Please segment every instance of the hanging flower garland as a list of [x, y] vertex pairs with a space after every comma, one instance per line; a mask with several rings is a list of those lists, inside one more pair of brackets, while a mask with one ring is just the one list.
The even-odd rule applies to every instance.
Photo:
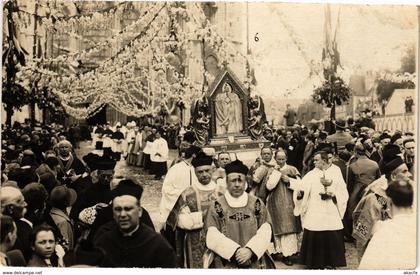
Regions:
[[[92, 84], [98, 84], [98, 80], [105, 79], [111, 76], [106, 72], [119, 73], [113, 68], [122, 68], [121, 64], [127, 64], [128, 60], [134, 62], [132, 58], [133, 53], [122, 52], [116, 59], [106, 61], [98, 68], [93, 72], [91, 72], [81, 75], [79, 79], [77, 76], [69, 76], [67, 77], [59, 76], [53, 80], [52, 76], [58, 76], [53, 72], [46, 73], [50, 77], [45, 82], [50, 85], [59, 87], [67, 84], [71, 84], [71, 86], [60, 90], [68, 90], [73, 92], [75, 90], [80, 90], [84, 92], [89, 91]], [[141, 40], [141, 42], [137, 41], [130, 47], [125, 48], [135, 49], [139, 47], [144, 48], [148, 41]], [[72, 97], [82, 96], [81, 101], [86, 99], [93, 94], [92, 93], [81, 95], [76, 92]], [[158, 29], [158, 24], [154, 23], [154, 29]], [[107, 76], [103, 77], [104, 73]], [[38, 65], [33, 64], [34, 67]], [[41, 71], [38, 68], [37, 71]], [[62, 82], [67, 79], [67, 81]], [[43, 73], [45, 73], [44, 69]]]
[[[167, 18], [160, 15], [162, 8], [158, 12], [159, 16], [153, 17], [147, 30], [142, 29], [134, 39], [120, 50], [115, 57], [106, 60], [97, 69], [78, 75], [73, 74], [65, 75], [56, 73], [48, 68], [63, 66], [63, 64], [73, 62], [79, 58], [88, 58], [89, 49], [73, 55], [63, 55], [54, 59], [44, 60], [37, 60], [27, 67], [27, 72], [36, 72], [41, 74], [40, 84], [53, 87], [52, 91], [64, 102], [63, 106], [70, 115], [79, 118], [85, 118], [97, 112], [107, 104], [128, 115], [139, 116], [156, 112], [152, 108], [156, 99], [163, 102], [172, 99], [176, 100], [178, 107], [183, 107], [195, 97], [201, 94], [202, 88], [200, 81], [193, 81], [184, 75], [176, 73], [176, 69], [168, 60], [174, 59], [172, 50], [187, 52], [193, 39], [203, 39], [209, 46], [215, 50], [219, 58], [219, 66], [234, 62], [237, 58], [248, 59], [216, 32], [214, 28], [208, 21], [204, 26], [188, 12], [184, 4], [168, 4], [166, 11], [170, 19], [181, 18], [186, 21], [195, 21], [194, 30], [187, 34], [177, 20], [171, 20], [170, 35], [176, 33], [176, 38], [159, 34], [166, 28]], [[149, 69], [141, 70], [140, 76], [136, 77], [135, 71], [146, 64], [139, 64], [138, 59], [134, 58], [151, 50], [157, 61]], [[175, 72], [172, 77], [176, 80], [169, 83], [164, 76], [160, 82], [151, 77], [150, 70], [166, 72], [170, 70]], [[89, 108], [82, 108], [75, 105], [90, 102]], [[135, 30], [140, 26], [136, 22], [131, 24]], [[202, 70], [203, 75], [209, 78], [209, 72]], [[102, 42], [96, 50], [105, 46], [107, 42]], [[251, 78], [245, 80], [245, 83], [251, 83]], [[138, 84], [145, 80], [148, 85]], [[126, 27], [123, 33], [129, 34]], [[161, 99], [155, 98], [159, 94]], [[193, 57], [199, 62], [198, 57]], [[115, 38], [114, 43], [119, 39]], [[142, 28], [146, 28], [143, 24]]]
[[[85, 49], [77, 53], [70, 55], [61, 55], [57, 57], [50, 59], [44, 60], [47, 62], [71, 62], [75, 60], [84, 60], [89, 59], [92, 55], [97, 54], [115, 45], [121, 45], [125, 41], [134, 39], [142, 33], [144, 28], [150, 24], [160, 12], [167, 3], [163, 3], [155, 4], [151, 4], [150, 6], [139, 19], [128, 26], [121, 31], [117, 34], [113, 35], [111, 38], [99, 43], [93, 47]], [[70, 26], [67, 28], [60, 28], [63, 29], [75, 29], [79, 27], [75, 25], [76, 26]]]

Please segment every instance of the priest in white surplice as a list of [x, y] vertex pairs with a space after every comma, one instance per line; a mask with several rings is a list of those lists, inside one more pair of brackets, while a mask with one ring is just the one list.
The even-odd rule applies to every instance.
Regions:
[[167, 163], [169, 154], [169, 150], [167, 142], [164, 138], [161, 137], [162, 129], [160, 129], [156, 132], [155, 137], [155, 139], [152, 144], [150, 156], [151, 163], [150, 172], [155, 175], [155, 179], [160, 179], [164, 176], [165, 176], [168, 170], [167, 167]]
[[[303, 197], [300, 202], [295, 204], [298, 209], [296, 209], [295, 216], [300, 215], [302, 219], [302, 226], [304, 230], [303, 238], [301, 248], [301, 255], [302, 263], [309, 269], [316, 269], [333, 268], [346, 266], [345, 251], [342, 220], [346, 209], [348, 197], [349, 197], [344, 179], [338, 166], [329, 163], [328, 153], [323, 151], [317, 151], [314, 156], [314, 160], [315, 168], [308, 173], [302, 178], [301, 185], [304, 192]], [[323, 187], [330, 184], [327, 188]]]
[[174, 207], [178, 199], [182, 192], [194, 183], [198, 181], [194, 171], [194, 168], [191, 163], [192, 159], [200, 151], [199, 147], [193, 145], [185, 149], [185, 157], [181, 162], [177, 163], [169, 169], [162, 186], [162, 195], [159, 208], [160, 212], [157, 228], [157, 231], [161, 231], [164, 236], [171, 244], [175, 249], [175, 229], [177, 216], [174, 210]]
[[267, 209], [262, 201], [258, 198], [245, 192], [246, 184], [246, 176], [248, 169], [241, 161], [236, 160], [226, 165], [227, 190], [224, 195], [220, 196], [209, 208], [205, 225], [207, 229], [206, 244], [211, 253], [205, 253], [204, 262], [204, 267], [219, 268], [249, 268], [258, 269], [275, 268], [272, 260], [266, 252], [269, 247], [272, 234], [271, 224]]

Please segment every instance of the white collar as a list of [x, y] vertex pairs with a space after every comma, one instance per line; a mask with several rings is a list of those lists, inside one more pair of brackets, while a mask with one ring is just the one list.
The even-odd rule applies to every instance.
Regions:
[[385, 191], [386, 189], [387, 191], [388, 186], [388, 182], [384, 174], [383, 176], [381, 176], [378, 180], [382, 178], [383, 179], [379, 181], [378, 185], [381, 189]]
[[29, 225], [30, 225], [31, 228], [33, 228], [33, 223], [27, 219], [25, 218], [21, 218], [20, 220], [25, 222]]
[[139, 223], [133, 230], [127, 233], [122, 233], [124, 237], [128, 237], [133, 235], [139, 228]]
[[230, 195], [229, 191], [226, 191], [224, 195], [229, 206], [234, 208], [238, 208], [246, 206], [248, 202], [248, 195], [245, 191], [240, 197], [237, 198], [234, 198], [234, 197]]
[[66, 161], [70, 160], [71, 156], [71, 152], [68, 157], [64, 157], [60, 156], [59, 157], [62, 161]]
[[264, 161], [266, 160], [260, 159], [262, 160], [262, 164], [269, 166], [273, 166], [277, 165], [277, 163], [273, 158], [268, 162]]
[[199, 190], [204, 191], [208, 191], [215, 190], [216, 188], [216, 183], [212, 180], [209, 184], [205, 185], [201, 184], [200, 182], [196, 181], [193, 182], [194, 187], [195, 187]]

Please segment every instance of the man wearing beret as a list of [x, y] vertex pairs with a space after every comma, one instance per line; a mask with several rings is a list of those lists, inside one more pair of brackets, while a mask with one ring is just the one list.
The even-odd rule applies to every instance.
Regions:
[[322, 150], [326, 150], [327, 147], [328, 149], [327, 148], [328, 151], [331, 146], [332, 148], [332, 144], [331, 144], [327, 141], [328, 133], [324, 131], [320, 131], [322, 132], [319, 132], [316, 142], [317, 145], [316, 146], [314, 150], [314, 152], [320, 151]]
[[[93, 242], [97, 239], [104, 233], [117, 226], [113, 221], [112, 204], [112, 199], [118, 196], [125, 194], [130, 194], [134, 196], [140, 201], [143, 192], [143, 188], [139, 183], [132, 179], [124, 179], [119, 181], [117, 186], [110, 192], [110, 203], [106, 205], [102, 203], [96, 205], [85, 209], [80, 213], [79, 218], [84, 222], [91, 225], [89, 233], [87, 240]], [[153, 223], [147, 210], [142, 207], [141, 209], [140, 222], [145, 225], [150, 227], [150, 228], [154, 229]]]
[[271, 259], [266, 252], [269, 246], [272, 234], [271, 222], [266, 208], [262, 200], [252, 195], [245, 192], [246, 186], [246, 176], [248, 172], [248, 168], [240, 160], [236, 160], [230, 163], [225, 166], [227, 177], [227, 191], [215, 201], [213, 202], [208, 211], [205, 224], [207, 229], [206, 240], [206, 244], [211, 253], [206, 255], [214, 255], [214, 257], [205, 257], [204, 267], [221, 268], [249, 268], [258, 269], [275, 268]]
[[356, 207], [353, 213], [353, 232], [352, 236], [356, 239], [356, 247], [358, 252], [358, 256], [361, 258], [365, 250], [367, 245], [373, 234], [373, 227], [377, 221], [384, 220], [391, 218], [391, 202], [389, 198], [386, 194], [389, 182], [402, 180], [412, 182], [412, 175], [409, 171], [407, 166], [403, 160], [392, 147], [397, 145], [389, 145], [384, 148], [384, 160], [386, 160], [381, 167], [382, 173], [386, 174], [372, 183], [367, 187], [364, 195]]
[[101, 266], [104, 267], [135, 267], [154, 268], [158, 267], [165, 268], [172, 268], [176, 267], [176, 256], [170, 244], [158, 233], [149, 227], [140, 222], [140, 218], [142, 209], [138, 197], [135, 193], [127, 192], [116, 194], [112, 202], [112, 206], [114, 221], [117, 226], [102, 234], [95, 240], [95, 246], [101, 248], [105, 253], [105, 259]]
[[212, 179], [212, 173], [214, 169], [212, 165], [212, 157], [208, 156], [201, 151], [191, 162], [194, 168], [195, 174], [198, 180], [184, 190], [180, 196], [174, 208], [171, 212], [169, 219], [175, 216], [177, 230], [176, 235], [176, 249], [177, 253], [178, 267], [191, 268], [203, 268], [203, 256], [206, 249], [204, 223], [204, 219], [211, 204], [217, 197], [216, 190], [216, 184]]

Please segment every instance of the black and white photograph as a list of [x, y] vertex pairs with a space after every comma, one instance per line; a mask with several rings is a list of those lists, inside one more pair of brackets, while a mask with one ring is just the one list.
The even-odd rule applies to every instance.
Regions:
[[124, 268], [127, 272], [142, 268], [167, 271], [207, 269], [326, 270], [397, 270], [398, 274], [417, 274], [418, 76], [420, 6], [406, 4], [253, 2], [20, 0], [2, 0], [2, 70], [1, 113], [0, 264], [3, 275], [19, 275], [22, 271], [60, 272], [75, 267], [82, 273], [113, 272], [111, 268]]

